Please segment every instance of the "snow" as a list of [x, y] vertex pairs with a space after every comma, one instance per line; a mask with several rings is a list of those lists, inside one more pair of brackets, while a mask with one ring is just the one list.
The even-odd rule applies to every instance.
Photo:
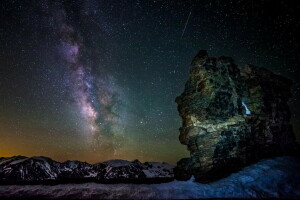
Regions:
[[143, 171], [147, 178], [164, 177], [173, 177], [173, 170], [174, 166], [171, 165], [166, 163], [154, 162], [148, 162], [147, 166], [149, 167]]
[[251, 113], [252, 112], [248, 109], [247, 105], [243, 102], [242, 103], [242, 107], [243, 105], [246, 111], [246, 115], [250, 115]]
[[1, 157], [0, 160], [0, 165], [4, 165], [11, 162], [15, 160], [24, 159], [22, 158], [26, 158], [28, 157], [20, 156], [15, 156], [11, 157]]
[[[14, 165], [25, 161], [29, 159], [30, 158], [25, 158], [21, 159], [10, 162], [11, 165]], [[6, 161], [9, 162], [9, 160]], [[2, 163], [1, 162], [1, 164], [2, 164]], [[4, 164], [4, 163], [3, 162], [3, 164]]]
[[88, 172], [89, 174], [83, 177], [95, 177], [99, 174], [96, 172]]
[[154, 184], [103, 184], [91, 183], [77, 184], [43, 185], [7, 185], [0, 186], [0, 198], [15, 198], [19, 197], [28, 198], [38, 197], [39, 199], [43, 198], [62, 199], [152, 199], [168, 199], [211, 198], [279, 198], [300, 198], [300, 159], [293, 157], [279, 157], [277, 158], [263, 160], [255, 164], [245, 168], [240, 172], [233, 174], [228, 177], [213, 183], [207, 184], [203, 184], [195, 182], [193, 177], [187, 181], [173, 181], [168, 183]]
[[112, 167], [117, 167], [128, 166], [132, 164], [130, 161], [125, 160], [121, 160], [115, 159], [117, 160], [110, 160], [102, 163], [105, 164], [106, 164]]
[[142, 170], [146, 176], [148, 178], [152, 178], [157, 177], [157, 174], [151, 170]]

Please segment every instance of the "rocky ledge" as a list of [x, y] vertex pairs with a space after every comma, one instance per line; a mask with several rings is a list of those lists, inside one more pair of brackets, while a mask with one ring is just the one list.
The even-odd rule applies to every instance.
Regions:
[[295, 137], [290, 122], [291, 115], [289, 110], [288, 101], [291, 96], [290, 90], [292, 83], [289, 79], [277, 75], [266, 69], [249, 65], [239, 68], [234, 62], [232, 58], [223, 56], [219, 58], [209, 57], [205, 50], [201, 50], [192, 61], [188, 80], [186, 83], [184, 92], [180, 96], [176, 98], [179, 113], [182, 118], [182, 125], [179, 138], [181, 143], [187, 146], [191, 154], [190, 158], [185, 158], [179, 161], [174, 171], [176, 180], [188, 180], [193, 174], [198, 182], [210, 182], [221, 178], [263, 158], [275, 156], [297, 154], [299, 148], [295, 141]]

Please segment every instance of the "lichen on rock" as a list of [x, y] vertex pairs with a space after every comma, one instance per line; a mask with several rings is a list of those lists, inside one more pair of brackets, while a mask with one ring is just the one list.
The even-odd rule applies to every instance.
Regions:
[[205, 50], [201, 50], [193, 60], [188, 80], [186, 83], [184, 92], [175, 100], [178, 105], [178, 110], [182, 120], [179, 139], [181, 143], [187, 146], [191, 156], [178, 162], [177, 166], [174, 170], [177, 179], [188, 180], [193, 174], [198, 182], [209, 182], [230, 174], [244, 166], [264, 158], [274, 156], [291, 154], [297, 152], [298, 146], [297, 146], [290, 121], [291, 116], [287, 102], [291, 96], [290, 90], [292, 83], [289, 79], [283, 77], [275, 74], [268, 70], [250, 65], [240, 68], [235, 64], [232, 58], [223, 56], [217, 59], [209, 56]]

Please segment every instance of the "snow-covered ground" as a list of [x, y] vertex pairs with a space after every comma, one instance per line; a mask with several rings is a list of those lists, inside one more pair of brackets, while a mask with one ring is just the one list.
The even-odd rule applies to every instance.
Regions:
[[293, 157], [279, 157], [277, 158], [263, 160], [251, 166], [245, 168], [241, 171], [219, 181], [209, 184], [203, 184], [197, 183], [192, 180], [186, 181], [173, 181], [168, 183], [156, 184], [99, 184], [95, 183], [73, 184], [64, 184], [51, 186], [47, 185], [14, 185], [0, 186], [0, 198], [13, 198], [20, 197], [29, 198], [35, 197], [39, 199], [45, 198], [58, 199], [148, 199], [156, 199], [169, 198], [173, 199], [200, 198], [249, 198], [253, 197], [258, 198], [274, 197], [293, 198], [300, 198], [300, 159]]

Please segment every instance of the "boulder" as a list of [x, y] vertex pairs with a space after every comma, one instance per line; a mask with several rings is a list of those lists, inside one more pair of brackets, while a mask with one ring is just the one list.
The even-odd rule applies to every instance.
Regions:
[[182, 118], [182, 127], [180, 127], [180, 134], [179, 139], [182, 144], [186, 145], [190, 153], [190, 158], [185, 158], [178, 162], [177, 166], [174, 170], [176, 178], [180, 180], [188, 179], [192, 175], [200, 182], [208, 182], [216, 180], [240, 169], [245, 166], [264, 158], [274, 156], [294, 154], [299, 151], [290, 121], [291, 115], [289, 110], [288, 101], [291, 96], [290, 89], [293, 83], [288, 79], [277, 75], [266, 69], [250, 65], [240, 68], [235, 64], [232, 58], [223, 56], [219, 58], [209, 57], [205, 50], [201, 50], [192, 61], [188, 80], [185, 85], [185, 90], [176, 100], [178, 107], [179, 114]]

